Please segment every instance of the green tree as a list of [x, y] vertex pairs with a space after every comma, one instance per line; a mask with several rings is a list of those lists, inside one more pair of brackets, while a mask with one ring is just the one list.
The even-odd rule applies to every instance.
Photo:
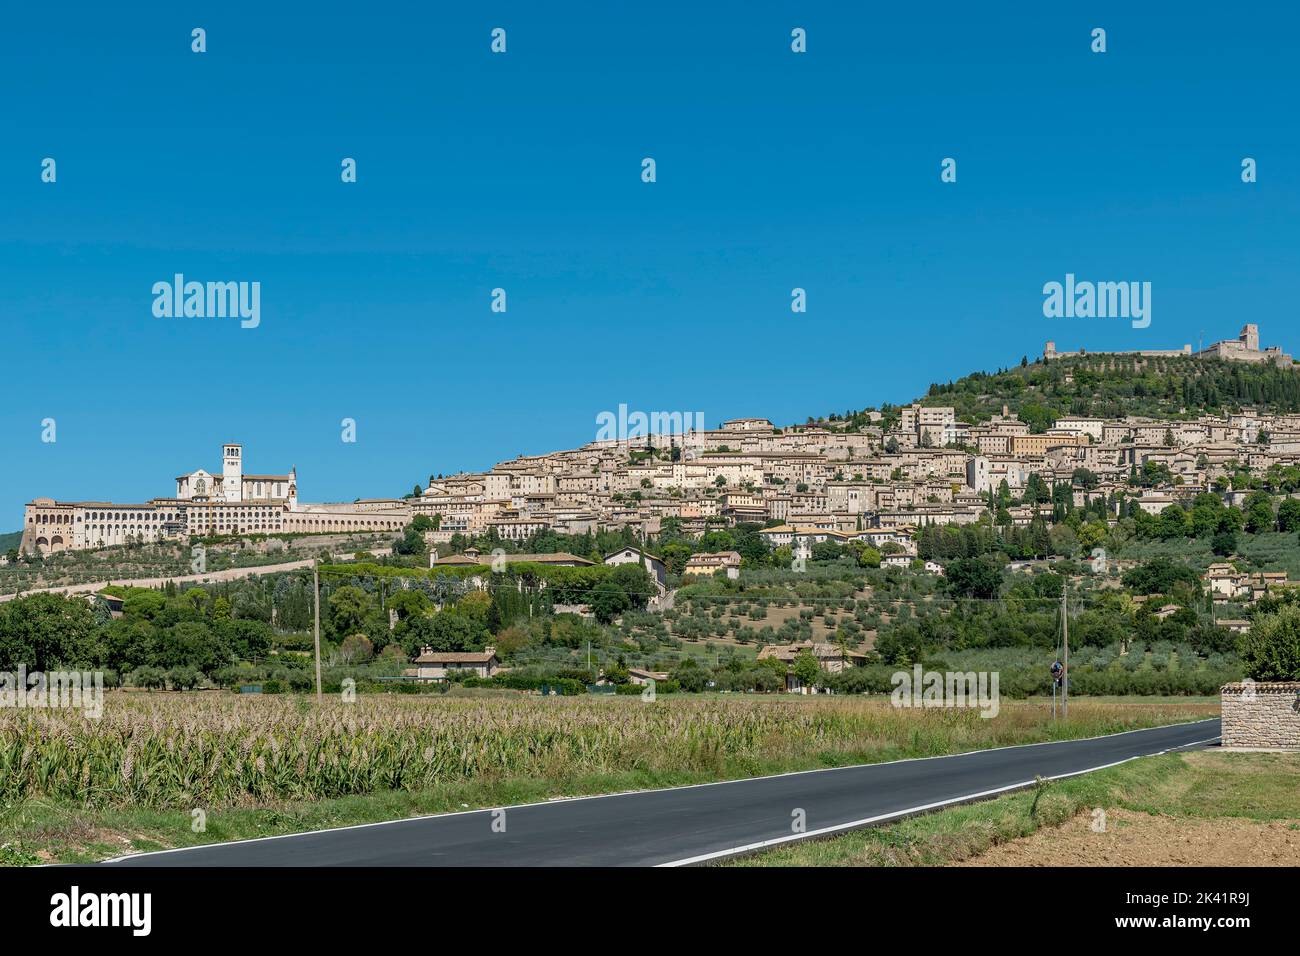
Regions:
[[1068, 557], [1073, 555], [1079, 551], [1079, 538], [1068, 524], [1058, 524], [1052, 526], [1049, 533], [1052, 552], [1057, 555]]
[[624, 591], [630, 608], [641, 609], [645, 608], [651, 595], [655, 590], [650, 574], [642, 563], [626, 563], [615, 566], [608, 579]]
[[386, 600], [386, 609], [396, 612], [399, 621], [415, 615], [424, 615], [432, 612], [433, 605], [428, 595], [423, 591], [411, 589], [398, 591]]
[[331, 629], [337, 635], [342, 636], [362, 630], [364, 621], [371, 608], [370, 596], [360, 588], [352, 585], [346, 585], [336, 589], [330, 596], [327, 602], [330, 612]]
[[200, 587], [194, 587], [186, 590], [182, 596], [183, 600], [195, 614], [202, 614], [207, 606], [209, 596], [206, 590]]
[[1002, 577], [1001, 569], [988, 558], [964, 558], [950, 562], [945, 569], [945, 576], [948, 589], [953, 593], [960, 596], [982, 598], [991, 598], [997, 596], [1001, 587]]
[[73, 666], [92, 663], [89, 659], [96, 632], [92, 612], [85, 600], [78, 597], [68, 598], [53, 594], [39, 593], [0, 604], [0, 670], [15, 671], [21, 663], [31, 670], [53, 670], [62, 665]]
[[603, 669], [605, 679], [609, 682], [616, 685], [621, 685], [629, 683], [630, 679], [630, 674], [628, 668], [620, 662], [607, 665]]
[[231, 661], [232, 655], [229, 647], [223, 643], [204, 621], [190, 620], [179, 622], [159, 633], [151, 663], [162, 668], [195, 667], [208, 674]]
[[1179, 505], [1170, 505], [1162, 510], [1158, 519], [1157, 534], [1162, 540], [1173, 540], [1187, 536], [1191, 530], [1191, 525], [1188, 514]]
[[864, 546], [858, 552], [858, 562], [861, 567], [880, 569], [882, 559], [882, 555], [880, 551], [870, 546]]
[[490, 638], [490, 633], [484, 625], [452, 608], [429, 616], [411, 618], [401, 638], [402, 644], [409, 656], [413, 657], [426, 645], [438, 651], [470, 651], [481, 650]]
[[203, 676], [197, 668], [190, 666], [182, 666], [169, 669], [166, 674], [166, 680], [173, 690], [181, 691], [192, 690], [201, 682]]
[[149, 666], [142, 666], [130, 674], [130, 682], [135, 686], [151, 690], [166, 688], [166, 672], [157, 667]]
[[1236, 552], [1238, 542], [1236, 534], [1228, 530], [1216, 532], [1213, 536], [1211, 546], [1213, 552], [1216, 556], [1225, 557], [1230, 556]]
[[123, 616], [129, 618], [142, 618], [146, 620], [153, 620], [163, 610], [167, 603], [164, 595], [151, 589], [133, 589], [123, 598]]
[[692, 692], [700, 692], [706, 688], [709, 678], [707, 671], [692, 657], [684, 657], [671, 672], [671, 678], [676, 681], [683, 691]]
[[1238, 638], [1238, 649], [1250, 677], [1262, 681], [1300, 681], [1300, 605], [1291, 604], [1283, 606], [1273, 613], [1258, 615], [1253, 622], [1250, 631]]
[[1275, 524], [1275, 520], [1270, 501], [1266, 500], [1257, 500], [1247, 508], [1245, 519], [1245, 530], [1250, 533], [1257, 534], [1273, 530]]
[[[423, 532], [414, 520], [405, 527], [402, 537], [394, 542], [393, 549], [395, 554], [410, 556], [423, 556], [428, 554], [428, 547], [425, 541]], [[427, 518], [427, 516], [419, 515], [417, 518]]]
[[487, 592], [479, 590], [472, 590], [459, 599], [456, 603], [456, 611], [482, 626], [487, 626], [492, 603], [492, 599]]
[[1169, 558], [1161, 556], [1126, 571], [1122, 578], [1123, 585], [1138, 594], [1170, 594], [1180, 585], [1188, 589], [1193, 593], [1199, 594], [1200, 586], [1200, 578], [1195, 570], [1185, 565], [1175, 565]]
[[123, 617], [100, 629], [97, 655], [97, 662], [119, 673], [125, 674], [145, 665], [152, 659], [153, 651], [157, 638], [157, 629], [149, 621], [137, 618]]
[[339, 657], [346, 664], [366, 662], [374, 656], [374, 646], [367, 636], [359, 633], [347, 636], [339, 646]]
[[1284, 532], [1292, 532], [1300, 530], [1300, 499], [1288, 498], [1280, 504], [1277, 515], [1277, 523], [1280, 530]]
[[609, 624], [633, 606], [627, 594], [617, 582], [607, 578], [597, 583], [588, 593], [587, 602], [599, 622]]
[[803, 686], [814, 687], [821, 683], [823, 676], [822, 668], [817, 658], [809, 650], [805, 649], [796, 656], [792, 668], [794, 674]]
[[660, 550], [660, 555], [665, 564], [668, 573], [679, 576], [683, 573], [684, 569], [692, 554], [692, 550], [688, 545], [678, 542], [663, 545]]

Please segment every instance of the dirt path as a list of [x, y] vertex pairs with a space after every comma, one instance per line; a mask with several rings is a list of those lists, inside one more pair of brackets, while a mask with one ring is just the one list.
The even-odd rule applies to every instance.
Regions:
[[[39, 593], [53, 593], [67, 596], [75, 594], [94, 593], [110, 585], [157, 588], [169, 582], [202, 584], [234, 580], [247, 577], [295, 570], [311, 566], [314, 559], [306, 558], [282, 563], [225, 569], [212, 572], [142, 578], [116, 578], [73, 584], [33, 588], [17, 593], [0, 594], [0, 602], [8, 601], [20, 596]], [[392, 547], [382, 548], [360, 549], [375, 557], [391, 556]], [[355, 551], [335, 553], [330, 556], [337, 562], [352, 561]]]
[[952, 865], [961, 866], [1295, 866], [1300, 857], [1300, 820], [1256, 821], [1244, 818], [1219, 816], [1210, 819], [1155, 815], [1119, 809], [1105, 810], [1105, 831], [1094, 830], [1094, 815], [1082, 813], [1059, 828], [1042, 830], [1030, 836], [994, 847], [977, 857]]
[[75, 594], [94, 593], [110, 585], [157, 588], [169, 582], [182, 583], [212, 583], [265, 574], [289, 571], [311, 566], [314, 560], [309, 558], [276, 564], [226, 569], [212, 572], [145, 578], [103, 580], [67, 585], [35, 588], [16, 594], [0, 594], [0, 602], [11, 600], [20, 596], [38, 593], [52, 593], [67, 596]]

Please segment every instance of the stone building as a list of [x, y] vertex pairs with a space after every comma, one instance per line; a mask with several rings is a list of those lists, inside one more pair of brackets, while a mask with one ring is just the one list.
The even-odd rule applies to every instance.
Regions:
[[1227, 360], [1260, 363], [1266, 362], [1286, 367], [1293, 365], [1293, 356], [1282, 352], [1280, 348], [1275, 346], [1260, 350], [1258, 325], [1246, 324], [1242, 329], [1237, 339], [1217, 342], [1197, 353], [1201, 356]]
[[214, 535], [385, 531], [398, 532], [412, 519], [409, 504], [399, 499], [378, 499], [336, 504], [307, 504], [298, 502], [296, 467], [283, 474], [244, 474], [242, 444], [223, 444], [223, 468], [219, 475], [201, 468], [176, 478], [176, 496], [133, 505], [101, 501], [59, 501], [43, 496], [25, 504], [20, 551], [41, 554]]

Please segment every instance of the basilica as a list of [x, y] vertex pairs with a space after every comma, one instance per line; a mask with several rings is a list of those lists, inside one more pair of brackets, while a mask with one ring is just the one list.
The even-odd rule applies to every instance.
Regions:
[[243, 474], [242, 445], [228, 442], [223, 448], [223, 461], [221, 474], [216, 474], [200, 469], [176, 478], [176, 499], [188, 501], [216, 501], [230, 503], [246, 501], [262, 501], [292, 505], [296, 504], [297, 494], [296, 468], [291, 467], [286, 475]]
[[44, 496], [26, 504], [20, 551], [47, 553], [218, 535], [383, 532], [399, 532], [411, 520], [411, 508], [401, 499], [373, 499], [342, 503], [299, 503], [296, 467], [283, 474], [246, 474], [243, 470], [243, 446], [230, 442], [223, 446], [220, 473], [199, 469], [177, 477], [174, 497], [153, 499], [141, 504], [124, 504], [101, 501], [58, 501]]

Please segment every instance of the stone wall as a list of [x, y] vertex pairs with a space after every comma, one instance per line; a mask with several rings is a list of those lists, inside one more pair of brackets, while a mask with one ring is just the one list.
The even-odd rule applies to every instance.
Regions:
[[1221, 690], [1222, 745], [1228, 747], [1274, 749], [1300, 749], [1300, 682], [1255, 682], [1248, 680], [1225, 685]]

